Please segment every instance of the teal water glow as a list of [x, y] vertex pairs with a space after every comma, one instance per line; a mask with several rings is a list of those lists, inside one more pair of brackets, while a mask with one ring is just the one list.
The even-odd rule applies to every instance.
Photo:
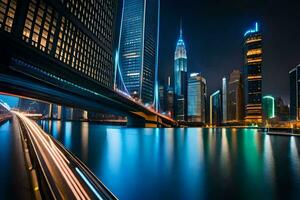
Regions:
[[270, 136], [259, 133], [254, 129], [202, 129], [198, 128], [176, 129], [141, 129], [113, 127], [84, 122], [64, 122], [52, 121], [50, 126], [49, 121], [41, 121], [41, 126], [63, 144], [84, 162], [106, 186], [120, 199], [259, 199], [299, 199], [300, 193], [300, 138], [294, 137]]

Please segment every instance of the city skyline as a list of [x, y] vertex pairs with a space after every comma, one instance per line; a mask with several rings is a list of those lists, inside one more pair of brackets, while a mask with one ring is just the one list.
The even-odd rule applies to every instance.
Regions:
[[[256, 1], [247, 2], [242, 0], [241, 3], [221, 1], [217, 4], [205, 2], [195, 2], [189, 0], [183, 4], [179, 1], [161, 1], [161, 33], [159, 69], [164, 69], [163, 73], [159, 72], [160, 81], [167, 81], [166, 77], [172, 73], [172, 49], [176, 46], [177, 33], [180, 27], [180, 20], [182, 17], [186, 46], [189, 54], [188, 65], [188, 72], [200, 72], [207, 78], [208, 94], [210, 94], [219, 88], [219, 82], [211, 80], [215, 79], [220, 80], [230, 72], [235, 69], [242, 71], [243, 63], [243, 58], [241, 50], [243, 47], [243, 34], [257, 21], [259, 22], [264, 39], [263, 48], [264, 46], [263, 81], [263, 95], [271, 94], [276, 97], [281, 96], [287, 104], [289, 101], [288, 71], [300, 63], [299, 55], [300, 51], [297, 47], [300, 41], [297, 35], [300, 31], [296, 20], [300, 18], [296, 13], [297, 3], [283, 4], [277, 2], [267, 3]], [[280, 83], [272, 82], [274, 77], [283, 79]], [[285, 74], [285, 76], [278, 76], [281, 74]]]

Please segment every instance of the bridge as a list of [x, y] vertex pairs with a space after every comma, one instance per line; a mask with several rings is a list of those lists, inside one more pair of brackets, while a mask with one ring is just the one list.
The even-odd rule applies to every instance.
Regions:
[[[35, 99], [45, 102], [91, 111], [106, 113], [111, 113], [122, 116], [126, 116], [128, 126], [141, 127], [172, 127], [177, 126], [177, 122], [171, 118], [161, 114], [155, 110], [132, 98], [126, 91], [107, 84], [103, 84], [91, 76], [92, 73], [83, 73], [73, 66], [74, 62], [67, 63], [57, 57], [57, 50], [61, 44], [59, 43], [60, 37], [61, 23], [67, 23], [63, 18], [68, 19], [76, 25], [77, 22], [75, 18], [58, 14], [55, 31], [52, 33], [53, 37], [52, 49], [47, 52], [42, 45], [42, 31], [39, 32], [40, 36], [38, 42], [34, 42], [34, 38], [27, 38], [25, 31], [26, 11], [28, 4], [28, 0], [17, 1], [13, 20], [10, 29], [6, 29], [6, 24], [0, 24], [0, 64], [0, 93]], [[97, 45], [98, 40], [93, 37], [89, 31], [81, 25], [81, 31], [93, 39]], [[54, 10], [61, 10], [60, 3], [53, 4]], [[115, 80], [112, 74], [119, 72], [119, 68], [115, 68], [115, 72], [106, 72], [112, 75], [111, 79]], [[76, 53], [74, 45], [69, 47], [72, 55]], [[81, 36], [78, 30], [74, 37]], [[110, 69], [108, 64], [104, 61], [104, 66]], [[30, 32], [30, 37], [34, 34], [35, 29]], [[46, 17], [45, 15], [42, 22], [46, 23]], [[114, 81], [112, 85], [117, 85]], [[44, 28], [41, 26], [39, 30]], [[45, 48], [49, 47], [49, 43]]]

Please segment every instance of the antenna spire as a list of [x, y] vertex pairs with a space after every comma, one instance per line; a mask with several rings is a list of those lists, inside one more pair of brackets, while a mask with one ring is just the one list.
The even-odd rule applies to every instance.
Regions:
[[182, 37], [182, 16], [180, 19], [180, 37]]

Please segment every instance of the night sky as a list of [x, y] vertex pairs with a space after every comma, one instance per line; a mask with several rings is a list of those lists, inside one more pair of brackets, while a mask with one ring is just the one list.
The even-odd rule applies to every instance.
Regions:
[[206, 77], [208, 84], [208, 95], [221, 87], [221, 80], [223, 76], [229, 77], [230, 72], [234, 69], [240, 69], [242, 72], [243, 60], [243, 36], [245, 31], [253, 26], [256, 21], [258, 21], [263, 34], [263, 48], [264, 52], [263, 73], [263, 94], [269, 94], [276, 97], [281, 95], [288, 104], [289, 98], [289, 86], [288, 71], [300, 63], [300, 2], [293, 2], [281, 1], [285, 4], [275, 1], [249, 0], [166, 0], [161, 0], [160, 48], [159, 71], [160, 81], [166, 81], [166, 77], [173, 74], [174, 53], [177, 39], [179, 35], [180, 19], [182, 16], [183, 24], [183, 33], [185, 42], [187, 47], [188, 63], [188, 72], [200, 72]]

